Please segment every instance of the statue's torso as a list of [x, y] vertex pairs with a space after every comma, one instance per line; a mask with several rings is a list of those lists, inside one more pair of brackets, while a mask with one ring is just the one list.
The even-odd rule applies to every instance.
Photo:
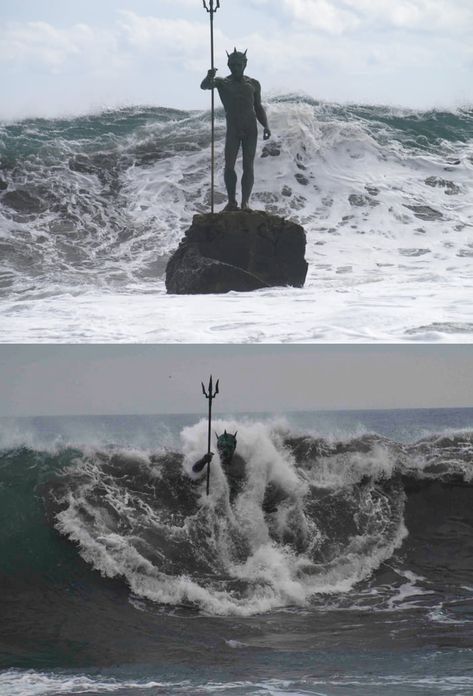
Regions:
[[215, 81], [226, 115], [228, 127], [243, 131], [256, 129], [255, 97], [258, 83], [252, 78], [245, 76], [240, 80], [235, 80], [232, 76]]
[[232, 500], [240, 493], [244, 486], [246, 479], [246, 465], [245, 461], [242, 457], [235, 453], [230, 464], [226, 465], [222, 463], [222, 468], [226, 476], [230, 490], [230, 498]]

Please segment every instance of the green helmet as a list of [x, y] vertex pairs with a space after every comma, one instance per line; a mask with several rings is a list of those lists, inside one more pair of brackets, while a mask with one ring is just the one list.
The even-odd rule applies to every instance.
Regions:
[[219, 452], [220, 456], [227, 460], [231, 460], [235, 451], [237, 443], [237, 431], [233, 435], [229, 433], [225, 429], [224, 434], [220, 435], [216, 433], [217, 439], [217, 448]]
[[228, 65], [229, 65], [234, 62], [238, 62], [243, 61], [246, 65], [247, 61], [247, 50], [246, 48], [245, 52], [241, 52], [237, 51], [236, 46], [233, 51], [230, 55], [227, 50], [228, 61]]

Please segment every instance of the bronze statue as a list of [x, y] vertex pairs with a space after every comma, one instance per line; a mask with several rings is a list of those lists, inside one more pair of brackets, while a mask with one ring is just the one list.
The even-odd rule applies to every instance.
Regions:
[[[235, 451], [237, 443], [236, 437], [237, 433], [233, 435], [225, 431], [223, 435], [217, 435], [217, 450], [220, 458], [220, 462], [227, 479], [230, 490], [230, 500], [231, 504], [241, 491], [246, 480], [246, 465], [244, 461]], [[195, 473], [201, 472], [204, 468], [206, 464], [210, 464], [214, 455], [211, 451], [202, 457], [199, 461], [194, 464], [192, 468]]]
[[210, 69], [206, 77], [201, 84], [201, 89], [208, 89], [217, 88], [226, 114], [227, 128], [225, 148], [225, 166], [224, 177], [228, 195], [228, 203], [224, 209], [226, 211], [235, 211], [239, 209], [236, 198], [236, 188], [237, 178], [235, 170], [236, 159], [241, 145], [243, 158], [242, 195], [241, 210], [249, 210], [249, 201], [254, 182], [254, 161], [258, 136], [257, 121], [264, 127], [263, 139], [267, 141], [271, 136], [265, 110], [261, 102], [261, 87], [258, 81], [244, 75], [247, 63], [246, 52], [238, 52], [235, 48], [233, 53], [228, 54], [228, 64], [231, 74], [225, 78], [216, 78], [216, 69]]
[[[239, 454], [235, 452], [237, 444], [237, 431], [234, 435], [226, 431], [221, 435], [217, 435], [217, 449], [221, 465], [229, 486], [229, 496], [230, 504], [233, 504], [236, 499], [243, 489], [247, 481], [246, 462]], [[262, 504], [262, 508], [265, 513], [272, 513], [277, 511], [277, 506], [287, 498], [287, 494], [279, 487], [272, 483], [269, 483], [266, 488]], [[210, 464], [215, 453], [209, 452], [193, 465], [192, 469], [194, 473], [199, 473], [203, 470], [205, 466]]]

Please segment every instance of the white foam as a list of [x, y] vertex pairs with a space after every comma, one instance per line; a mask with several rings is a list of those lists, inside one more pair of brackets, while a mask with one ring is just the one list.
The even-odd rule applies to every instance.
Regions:
[[[315, 462], [310, 470], [306, 470], [307, 479], [316, 486], [324, 488], [338, 488], [355, 484], [362, 481], [366, 477], [376, 479], [391, 478], [398, 463], [396, 453], [388, 449], [388, 447], [381, 444], [374, 444], [368, 452], [346, 452], [339, 454], [326, 454]], [[311, 461], [307, 460], [306, 467]]]
[[405, 609], [410, 610], [416, 606], [415, 601], [411, 601], [416, 597], [432, 594], [432, 592], [419, 587], [417, 583], [426, 579], [408, 570], [396, 571], [405, 578], [406, 582], [401, 584], [397, 589], [396, 594], [390, 597], [387, 604], [387, 611]]
[[146, 690], [157, 688], [164, 688], [172, 685], [154, 681], [121, 681], [114, 679], [108, 679], [100, 677], [91, 677], [84, 675], [43, 673], [31, 670], [25, 671], [12, 669], [0, 673], [0, 696], [43, 696], [60, 694], [111, 693], [125, 689]]
[[[224, 420], [215, 420], [215, 431], [238, 432], [238, 452], [247, 462], [247, 482], [233, 507], [229, 505], [227, 481], [216, 456], [212, 463], [210, 496], [205, 496], [205, 483], [201, 485], [200, 509], [194, 517], [187, 517], [180, 527], [160, 520], [160, 510], [147, 506], [136, 513], [126, 491], [120, 489], [119, 483], [103, 480], [92, 456], [76, 463], [79, 486], [67, 499], [68, 506], [57, 515], [57, 529], [78, 543], [82, 557], [106, 577], [122, 576], [126, 579], [134, 595], [167, 605], [192, 605], [209, 614], [248, 616], [287, 606], [306, 606], [315, 595], [347, 592], [358, 582], [366, 578], [398, 548], [407, 534], [402, 518], [403, 498], [391, 507], [383, 496], [372, 497], [368, 490], [359, 503], [365, 506], [364, 514], [374, 518], [358, 535], [352, 536], [329, 563], [314, 563], [312, 556], [321, 540], [321, 534], [316, 525], [304, 512], [304, 499], [310, 492], [309, 485], [297, 474], [292, 457], [274, 438], [271, 423]], [[116, 530], [106, 507], [88, 501], [88, 493], [98, 480], [105, 489], [104, 500], [120, 516], [139, 515], [140, 524], [158, 528], [171, 539], [175, 534], [180, 540], [191, 539], [191, 530], [199, 529], [200, 536], [204, 535], [221, 573], [228, 579], [223, 582], [214, 582], [206, 576], [203, 580], [193, 571], [193, 556], [188, 572], [170, 576], [146, 557], [132, 533], [125, 534]], [[190, 472], [192, 465], [207, 450], [207, 423], [203, 420], [181, 432], [185, 471]], [[272, 481], [287, 495], [275, 515], [265, 516], [262, 505], [266, 487]], [[379, 476], [390, 469], [375, 459], [375, 464], [368, 462], [366, 471]], [[352, 485], [356, 478], [349, 469], [343, 482], [339, 472], [337, 481], [340, 488]], [[301, 540], [303, 551], [283, 542], [286, 533]], [[242, 581], [246, 588], [244, 593], [232, 589], [232, 580]], [[235, 556], [232, 549], [240, 543], [244, 544], [246, 554]], [[135, 460], [148, 469], [149, 461], [145, 458]], [[328, 475], [327, 482], [335, 486], [334, 475]]]
[[[166, 296], [163, 279], [143, 279], [141, 271], [175, 248], [194, 213], [208, 209], [208, 152], [197, 144], [208, 139], [208, 122], [198, 114], [173, 124], [153, 124], [131, 137], [125, 148], [151, 138], [149, 148], [166, 148], [167, 139], [181, 138], [188, 146], [147, 166], [131, 167], [126, 172], [117, 215], [121, 224], [133, 227], [133, 237], [117, 245], [114, 227], [98, 226], [88, 252], [91, 268], [83, 268], [80, 283], [59, 279], [52, 263], [49, 280], [2, 301], [6, 342], [138, 342], [142, 343], [319, 342], [471, 342], [471, 321], [473, 198], [470, 193], [473, 170], [473, 144], [439, 142], [437, 153], [400, 141], [392, 127], [347, 112], [328, 105], [288, 101], [270, 104], [268, 109], [274, 135], [282, 151], [278, 157], [258, 157], [253, 207], [272, 210], [302, 223], [307, 231], [309, 271], [305, 289], [281, 288], [216, 296]], [[217, 133], [217, 190], [223, 195], [223, 120], [219, 115]], [[86, 203], [92, 210], [101, 187], [94, 181], [80, 181], [80, 174], [68, 171], [64, 176], [77, 177], [76, 188], [88, 185], [93, 200]], [[424, 221], [409, 206], [427, 206], [442, 213], [442, 219]], [[56, 258], [54, 234], [49, 236], [43, 262]], [[450, 181], [457, 187], [455, 195], [444, 185], [426, 185], [430, 177]], [[28, 234], [32, 234], [36, 225], [25, 223]], [[283, 187], [290, 187], [292, 195], [282, 195]], [[7, 219], [0, 226], [12, 230]], [[113, 212], [101, 212], [106, 220]], [[455, 156], [459, 164], [448, 163]]]

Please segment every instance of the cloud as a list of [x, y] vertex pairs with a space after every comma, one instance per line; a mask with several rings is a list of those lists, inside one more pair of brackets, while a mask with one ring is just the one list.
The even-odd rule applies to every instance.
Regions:
[[356, 29], [360, 22], [359, 18], [352, 11], [344, 9], [339, 3], [328, 0], [283, 0], [283, 3], [293, 16], [302, 23], [308, 23], [313, 27], [331, 34], [341, 34], [347, 31]]
[[443, 33], [447, 30], [462, 33], [473, 30], [473, 8], [471, 0], [400, 0], [396, 3], [389, 0], [344, 0], [348, 5], [362, 12], [366, 22], [379, 22], [395, 28], [426, 31], [439, 31]]
[[340, 34], [366, 28], [385, 28], [411, 30], [426, 32], [446, 31], [464, 34], [469, 33], [473, 30], [473, 5], [471, 0], [391, 0], [281, 0], [283, 6], [297, 22], [305, 23], [318, 30], [332, 34]]
[[[250, 61], [249, 74], [261, 79], [265, 91], [300, 90], [330, 100], [365, 100], [409, 105], [451, 103], [470, 94], [473, 51], [470, 38], [473, 20], [473, 0], [326, 0], [248, 0], [248, 8], [266, 8], [264, 13], [253, 13], [252, 23], [228, 2], [228, 13], [221, 11], [215, 28], [216, 63], [224, 75], [225, 50], [235, 45], [248, 48]], [[134, 103], [150, 103], [187, 108], [206, 106], [208, 95], [200, 93], [198, 86], [209, 61], [209, 33], [208, 19], [198, 0], [191, 0], [196, 13], [181, 12], [190, 0], [176, 0], [181, 7], [173, 18], [169, 16], [174, 2], [162, 0], [166, 5], [167, 16], [146, 16], [130, 9], [107, 15], [108, 23], [78, 23], [67, 26], [40, 21], [0, 23], [0, 60], [3, 72], [3, 95], [1, 115], [61, 112], [61, 106], [69, 112]]]
[[[217, 55], [236, 41], [243, 44], [273, 69], [299, 69], [304, 61], [315, 59], [344, 66], [349, 73], [357, 67], [363, 71], [367, 66], [406, 67], [410, 64], [425, 65], [434, 60], [440, 43], [444, 49], [447, 37], [432, 37], [428, 44], [402, 37], [389, 41], [382, 32], [373, 32], [368, 41], [360, 39], [355, 30], [363, 28], [365, 22], [386, 21], [400, 28], [447, 26], [463, 30], [473, 19], [473, 9], [463, 0], [449, 0], [449, 12], [445, 0], [400, 0], [396, 5], [389, 0], [280, 0], [291, 11], [297, 23], [293, 28], [266, 35], [255, 31], [229, 39], [218, 27], [215, 32]], [[110, 27], [96, 27], [83, 23], [63, 28], [57, 28], [45, 22], [9, 23], [0, 28], [0, 59], [4, 66], [28, 66], [36, 72], [42, 70], [55, 74], [82, 69], [110, 73], [132, 66], [138, 61], [151, 60], [162, 65], [174, 64], [191, 71], [201, 71], [207, 55], [205, 49], [208, 44], [208, 27], [206, 22], [138, 15], [134, 11], [122, 10]], [[452, 57], [462, 52], [470, 57], [470, 39], [448, 47]], [[322, 33], [315, 42], [312, 26], [317, 27]], [[333, 38], [323, 41], [324, 33]]]
[[[208, 44], [208, 27], [206, 21], [194, 22], [183, 19], [173, 19], [139, 15], [132, 11], [122, 10], [114, 23], [107, 28], [95, 27], [83, 23], [64, 28], [57, 28], [46, 22], [9, 23], [0, 28], [0, 59], [4, 66], [28, 67], [36, 71], [41, 70], [55, 74], [64, 73], [71, 69], [85, 68], [99, 71], [112, 72], [131, 65], [134, 61], [149, 57], [162, 63], [177, 62], [187, 69], [201, 69], [203, 50]], [[216, 41], [229, 42], [220, 31], [215, 30]]]
[[152, 51], [159, 54], [168, 60], [177, 59], [181, 61], [191, 59], [202, 55], [202, 47], [208, 44], [208, 26], [204, 23], [197, 23], [182, 19], [168, 19], [156, 17], [140, 16], [131, 11], [120, 11], [120, 18], [118, 24], [119, 31], [129, 47], [138, 53]]
[[3, 65], [30, 66], [36, 70], [43, 68], [55, 74], [62, 72], [68, 64], [79, 63], [102, 68], [106, 65], [113, 69], [122, 64], [119, 48], [119, 37], [112, 31], [94, 28], [86, 24], [77, 24], [69, 28], [59, 29], [45, 22], [28, 22], [23, 24], [17, 23], [8, 23], [0, 32], [0, 59]]

